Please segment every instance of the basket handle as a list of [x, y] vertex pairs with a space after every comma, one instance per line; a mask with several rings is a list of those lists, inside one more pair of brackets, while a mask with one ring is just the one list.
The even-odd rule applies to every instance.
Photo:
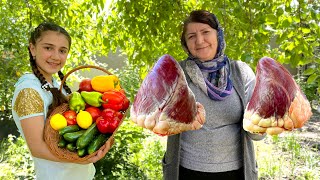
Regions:
[[97, 66], [91, 65], [82, 65], [84, 66], [79, 66], [71, 70], [66, 74], [65, 75], [61, 82], [60, 89], [59, 89], [61, 93], [63, 86], [64, 82], [65, 82], [67, 77], [72, 73], [78, 70], [86, 68], [92, 68], [100, 70], [108, 74], [108, 75], [112, 75], [112, 73], [111, 73], [105, 69]]

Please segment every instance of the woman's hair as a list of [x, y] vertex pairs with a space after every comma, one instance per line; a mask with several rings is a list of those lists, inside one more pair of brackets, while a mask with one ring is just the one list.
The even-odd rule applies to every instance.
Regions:
[[[53, 101], [49, 108], [48, 116], [52, 110], [56, 107], [63, 103], [67, 102], [67, 98], [56, 88], [52, 88], [48, 86], [48, 82], [45, 79], [43, 75], [39, 70], [36, 64], [36, 57], [33, 57], [31, 53], [30, 48], [28, 48], [29, 52], [30, 59], [30, 63], [32, 70], [35, 75], [39, 80], [42, 88], [51, 92], [53, 96]], [[56, 24], [48, 22], [42, 22], [31, 34], [31, 36], [29, 40], [29, 43], [33, 43], [31, 44], [36, 45], [37, 40], [42, 37], [43, 33], [47, 31], [53, 31], [61, 33], [65, 35], [69, 43], [69, 49], [71, 45], [71, 38], [68, 32], [63, 28]], [[71, 89], [67, 86], [65, 82], [64, 82], [63, 86], [67, 93], [69, 94], [71, 93]], [[61, 80], [64, 78], [64, 74], [60, 71], [58, 71], [58, 75]]]
[[183, 29], [180, 40], [183, 48], [187, 51], [188, 51], [187, 45], [185, 37], [185, 34], [187, 30], [187, 25], [190, 23], [202, 23], [207, 24], [214, 29], [218, 30], [218, 24], [215, 20], [213, 16], [214, 15], [209, 12], [204, 10], [194, 10], [196, 11], [192, 11], [188, 17], [184, 20], [183, 25]]

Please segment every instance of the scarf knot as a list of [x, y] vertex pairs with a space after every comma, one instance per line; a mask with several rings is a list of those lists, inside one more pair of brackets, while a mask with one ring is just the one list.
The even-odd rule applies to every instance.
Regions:
[[232, 89], [233, 87], [232, 82], [230, 78], [230, 62], [227, 56], [224, 55], [217, 58], [209, 61], [203, 62], [195, 58], [189, 57], [186, 64], [186, 70], [192, 81], [202, 89], [207, 95], [211, 99], [217, 101], [221, 101], [223, 100], [232, 93]]

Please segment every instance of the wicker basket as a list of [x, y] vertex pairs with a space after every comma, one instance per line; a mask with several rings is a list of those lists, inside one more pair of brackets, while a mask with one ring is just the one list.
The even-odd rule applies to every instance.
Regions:
[[[79, 157], [77, 153], [78, 152], [72, 152], [66, 149], [67, 148], [62, 148], [58, 147], [58, 143], [61, 137], [58, 132], [58, 131], [54, 130], [50, 125], [50, 120], [53, 115], [59, 113], [61, 114], [70, 109], [67, 103], [64, 103], [54, 109], [48, 117], [45, 124], [44, 131], [44, 139], [50, 151], [57, 157], [62, 160], [67, 160], [70, 162], [81, 162], [86, 160], [96, 155], [99, 150], [103, 148], [102, 147], [97, 151], [89, 155], [87, 155], [83, 157]], [[100, 70], [110, 75], [112, 74], [108, 71], [102, 68], [95, 66], [90, 65], [86, 65], [84, 66], [80, 66], [72, 70], [66, 74], [64, 78], [61, 82], [60, 91], [62, 91], [63, 84], [68, 76], [72, 73], [80, 69], [88, 68], [92, 68]], [[118, 129], [122, 123], [127, 113], [125, 111], [123, 117], [121, 120], [118, 127], [107, 141], [106, 143], [108, 143], [114, 136]]]

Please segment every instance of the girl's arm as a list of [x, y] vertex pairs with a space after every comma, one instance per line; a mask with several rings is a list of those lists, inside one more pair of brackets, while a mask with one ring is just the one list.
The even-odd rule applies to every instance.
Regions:
[[[42, 116], [37, 116], [35, 117], [28, 118], [21, 120], [22, 131], [23, 130], [27, 144], [30, 150], [31, 154], [35, 157], [45, 159], [52, 161], [61, 162], [69, 162], [66, 160], [62, 160], [58, 158], [53, 154], [50, 151], [46, 143], [45, 142], [43, 136], [45, 123], [44, 125], [44, 117]], [[103, 150], [99, 150], [96, 156], [94, 156], [83, 162], [79, 162], [79, 164], [83, 164], [94, 163], [103, 158], [110, 149], [111, 148], [114, 141], [113, 139], [106, 143], [102, 149]]]
[[21, 120], [21, 126], [25, 136], [26, 141], [31, 153], [34, 157], [45, 159], [53, 161], [61, 162], [63, 161], [59, 159], [52, 154], [46, 144], [43, 137], [44, 129], [44, 117], [42, 116], [35, 116], [37, 117], [32, 117]]

